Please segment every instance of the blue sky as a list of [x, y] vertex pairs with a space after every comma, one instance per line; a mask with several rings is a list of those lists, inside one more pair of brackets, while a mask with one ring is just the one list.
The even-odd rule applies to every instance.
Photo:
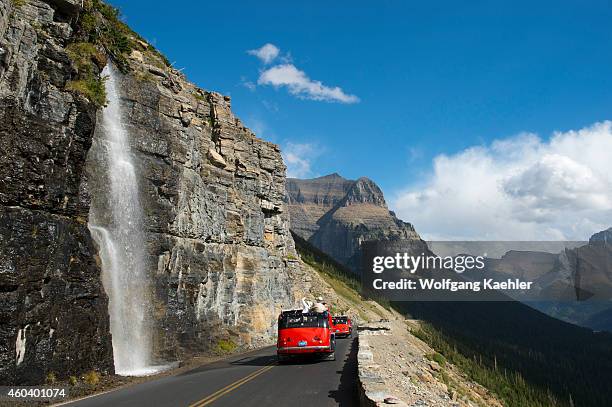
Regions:
[[[435, 177], [435, 157], [459, 157], [468, 149], [476, 147], [490, 148], [494, 140], [511, 138], [523, 132], [537, 133], [546, 144], [554, 131], [578, 130], [610, 118], [612, 97], [612, 7], [606, 2], [525, 1], [423, 2], [394, 1], [366, 2], [219, 2], [171, 2], [113, 0], [128, 24], [167, 55], [193, 81], [203, 88], [231, 95], [233, 108], [238, 116], [261, 137], [277, 143], [286, 150], [303, 153], [302, 167], [292, 168], [303, 175], [314, 176], [337, 172], [350, 179], [368, 175], [382, 187], [390, 200], [400, 202], [403, 191], [411, 191]], [[345, 100], [312, 100], [313, 94], [292, 94], [287, 86], [274, 86], [260, 78], [267, 69], [289, 64], [313, 81], [320, 81], [325, 89], [338, 87]], [[246, 52], [273, 43], [281, 52], [269, 65]]]

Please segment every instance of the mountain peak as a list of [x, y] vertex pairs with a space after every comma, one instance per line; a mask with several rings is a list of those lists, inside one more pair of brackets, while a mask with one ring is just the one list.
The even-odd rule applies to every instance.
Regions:
[[355, 181], [347, 180], [335, 173], [324, 176], [312, 179], [305, 179], [287, 178], [286, 183], [287, 201], [290, 203], [308, 203], [327, 206], [333, 206], [343, 199]]
[[346, 179], [337, 173], [335, 172], [331, 174], [330, 174], [317, 178], [318, 179]]
[[383, 193], [376, 183], [370, 179], [365, 177], [361, 177], [353, 184], [346, 197], [346, 204], [349, 205], [359, 203], [366, 203], [387, 208]]
[[597, 242], [612, 243], [612, 227], [594, 234], [590, 237], [589, 242], [592, 243]]
[[286, 186], [287, 198], [290, 215], [291, 230], [298, 236], [354, 271], [358, 271], [359, 247], [361, 242], [368, 240], [420, 239], [413, 226], [400, 220], [387, 207], [383, 193], [377, 184], [369, 178], [363, 177], [353, 180], [344, 179], [335, 172], [326, 176], [308, 180], [287, 179]]

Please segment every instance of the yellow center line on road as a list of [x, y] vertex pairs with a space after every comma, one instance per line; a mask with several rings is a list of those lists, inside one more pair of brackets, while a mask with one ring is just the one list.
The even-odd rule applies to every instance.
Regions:
[[190, 405], [189, 407], [202, 407], [208, 405], [221, 397], [234, 390], [246, 383], [252, 380], [256, 377], [264, 373], [273, 368], [277, 364], [271, 364], [264, 367], [250, 374], [245, 377], [238, 380], [220, 389], [206, 397]]

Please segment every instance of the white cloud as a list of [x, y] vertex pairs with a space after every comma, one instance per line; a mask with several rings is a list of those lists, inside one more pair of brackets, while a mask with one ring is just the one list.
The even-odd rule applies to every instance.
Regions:
[[283, 87], [287, 87], [290, 93], [299, 97], [306, 99], [346, 103], [355, 103], [360, 100], [357, 96], [345, 93], [340, 87], [331, 87], [325, 86], [322, 82], [310, 79], [305, 73], [297, 68], [292, 64], [288, 63], [274, 66], [264, 71], [260, 74], [257, 84], [262, 85], [270, 85], [276, 88]]
[[302, 144], [298, 143], [286, 142], [281, 150], [283, 159], [287, 167], [287, 177], [294, 178], [307, 178], [312, 176], [311, 162], [319, 155], [320, 151], [315, 145], [306, 143]]
[[241, 84], [246, 88], [251, 91], [255, 91], [256, 87], [256, 84], [244, 77], [241, 77]]
[[541, 240], [586, 239], [593, 233], [612, 226], [612, 161], [609, 156], [612, 151], [612, 122], [607, 121], [576, 131], [555, 133], [548, 143], [530, 133], [494, 142], [490, 145], [470, 148], [453, 155], [440, 155], [434, 159], [432, 175], [420, 185], [413, 185], [397, 195], [391, 205], [401, 218], [414, 223], [418, 231], [427, 239], [518, 240]]
[[255, 56], [259, 59], [265, 64], [269, 64], [270, 63], [277, 58], [281, 50], [273, 44], [267, 43], [260, 48], [247, 51], [248, 54]]
[[[330, 87], [325, 85], [320, 81], [310, 79], [305, 73], [297, 68], [292, 62], [291, 54], [287, 52], [285, 55], [279, 57], [280, 53], [280, 49], [273, 44], [268, 43], [258, 49], [248, 50], [247, 53], [257, 57], [263, 64], [268, 65], [278, 58], [278, 61], [276, 65], [266, 69], [261, 72], [257, 82], [258, 85], [269, 85], [276, 88], [287, 87], [290, 93], [304, 99], [333, 102], [348, 103], [356, 103], [360, 101], [357, 96], [345, 93], [340, 87]], [[243, 78], [242, 82], [244, 86], [251, 90], [255, 90], [255, 84]]]

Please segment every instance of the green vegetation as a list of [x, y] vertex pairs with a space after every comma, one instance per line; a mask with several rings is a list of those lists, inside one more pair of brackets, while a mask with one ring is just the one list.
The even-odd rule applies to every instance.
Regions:
[[50, 384], [51, 385], [56, 383], [57, 382], [57, 378], [54, 372], [50, 372], [46, 374], [45, 382], [46, 384]]
[[[423, 321], [420, 328], [412, 333], [433, 347], [436, 352], [427, 356], [443, 367], [448, 362], [458, 366], [472, 380], [479, 383], [497, 395], [508, 407], [571, 406], [605, 406], [612, 398], [612, 389], [607, 381], [612, 373], [612, 335], [607, 333], [597, 333], [549, 317], [523, 304], [511, 301], [486, 303], [468, 302], [433, 302], [423, 303], [413, 302], [389, 303], [375, 298], [380, 303], [387, 304], [401, 313]], [[303, 260], [312, 267], [342, 296], [351, 302], [356, 303], [363, 300], [359, 294], [360, 284], [358, 277], [299, 237], [294, 235], [296, 247]], [[461, 396], [461, 387], [452, 384], [443, 368], [436, 376]]]
[[102, 69], [106, 65], [107, 59], [104, 53], [99, 50], [94, 44], [86, 42], [79, 42], [70, 44], [66, 47], [66, 51], [69, 57], [80, 74], [92, 74], [94, 69], [94, 64], [98, 69]]
[[425, 355], [428, 360], [434, 361], [440, 365], [441, 367], [445, 367], [446, 363], [446, 359], [442, 354], [435, 352], [436, 353], [432, 353]]
[[120, 69], [123, 71], [129, 70], [129, 65], [127, 61], [127, 56], [132, 50], [137, 48], [135, 42], [137, 38], [136, 34], [126, 25], [119, 18], [119, 11], [113, 7], [98, 0], [86, 0], [84, 3], [84, 11], [81, 17], [78, 35], [86, 42], [102, 47], [112, 58]]
[[[358, 304], [363, 301], [359, 293], [360, 284], [354, 275], [348, 274], [350, 271], [344, 269], [336, 262], [325, 254], [319, 251], [297, 235], [293, 235], [296, 244], [296, 248], [303, 261], [317, 271], [321, 276], [333, 289], [337, 294], [352, 304]], [[362, 320], [367, 320], [367, 316], [361, 312], [360, 307], [356, 307]], [[338, 312], [343, 312], [339, 309]]]
[[603, 406], [612, 398], [612, 392], [607, 379], [612, 372], [612, 335], [605, 333], [597, 333], [554, 319], [518, 302], [507, 301], [484, 303], [473, 302], [419, 303], [393, 303], [399, 311], [426, 322], [416, 334], [428, 343], [449, 361], [461, 367], [471, 379], [480, 383], [494, 392], [510, 406], [569, 406], [571, 397], [576, 406]]
[[220, 339], [217, 343], [215, 347], [215, 351], [218, 353], [223, 354], [231, 353], [236, 350], [237, 346], [232, 340]]
[[70, 376], [68, 381], [71, 386], [75, 386], [78, 382], [78, 380], [76, 376]]
[[130, 69], [127, 58], [133, 50], [143, 51], [148, 58], [149, 63], [162, 69], [171, 65], [165, 56], [149, 45], [136, 33], [120, 20], [120, 15], [117, 9], [99, 0], [84, 0], [84, 11], [80, 18], [77, 36], [84, 42], [88, 42], [104, 49], [121, 71], [126, 72]]
[[81, 94], [87, 98], [97, 107], [101, 107], [105, 105], [107, 101], [106, 98], [106, 93], [104, 84], [105, 78], [90, 77], [82, 80], [69, 81], [66, 85], [66, 89]]
[[[119, 11], [113, 7], [98, 0], [84, 0], [83, 10], [75, 26], [75, 42], [67, 46], [67, 53], [77, 71], [77, 76], [67, 83], [67, 89], [87, 97], [97, 108], [106, 105], [106, 97], [103, 78], [98, 75], [107, 62], [107, 55], [111, 58], [116, 66], [124, 73], [130, 70], [128, 58], [132, 51], [137, 50], [144, 53], [147, 62], [162, 69], [170, 65], [165, 57], [155, 49], [147, 44], [143, 39], [120, 20]], [[146, 73], [139, 76], [140, 80], [153, 80]]]
[[[473, 380], [486, 387], [503, 400], [509, 406], [527, 406], [534, 407], [557, 406], [564, 406], [565, 404], [558, 401], [549, 391], [540, 389], [526, 382], [520, 373], [500, 368], [491, 368], [485, 365], [481, 358], [469, 358], [458, 352], [457, 348], [453, 346], [449, 340], [427, 323], [422, 322], [420, 329], [411, 332], [434, 348], [438, 352], [426, 355], [430, 360], [434, 360], [441, 366], [445, 366], [447, 358], [453, 364], [457, 366]], [[449, 378], [440, 377], [448, 386]], [[444, 371], [439, 374], [444, 377]]]
[[[360, 293], [361, 289], [361, 283], [358, 276], [326, 254], [316, 248], [300, 237], [292, 233], [294, 240], [296, 244], [296, 248], [303, 261], [317, 271], [334, 290], [337, 293], [348, 301], [355, 304], [361, 304], [368, 308], [382, 318], [384, 317], [378, 308], [370, 303], [364, 301]], [[389, 310], [391, 309], [391, 304], [386, 298], [368, 298], [376, 301], [380, 305]], [[365, 320], [367, 319], [360, 311], [360, 317]]]
[[92, 370], [84, 374], [84, 382], [91, 386], [95, 386], [99, 383], [101, 378], [99, 373], [95, 371]]
[[106, 103], [106, 93], [104, 83], [104, 78], [100, 78], [97, 73], [103, 68], [106, 63], [106, 56], [94, 44], [85, 42], [80, 42], [69, 44], [66, 49], [68, 55], [77, 71], [77, 79], [67, 82], [66, 89], [80, 94], [86, 97], [97, 107], [103, 107]]
[[329, 256], [316, 248], [296, 234], [292, 233], [296, 246], [298, 252], [302, 258], [302, 260], [321, 273], [325, 274], [343, 283], [355, 291], [359, 292], [361, 288], [361, 284], [359, 278], [347, 268], [339, 263]]
[[27, 3], [27, 0], [12, 0], [12, 3], [14, 7], [19, 8], [23, 6]]

